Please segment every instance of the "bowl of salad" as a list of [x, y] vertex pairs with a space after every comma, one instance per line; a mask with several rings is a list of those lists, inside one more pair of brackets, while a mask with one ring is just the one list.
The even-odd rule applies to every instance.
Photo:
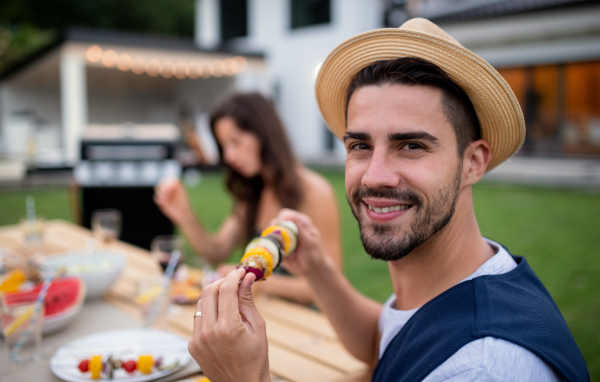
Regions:
[[73, 252], [63, 253], [47, 257], [43, 261], [43, 267], [47, 269], [53, 269], [62, 272], [65, 276], [78, 277], [82, 279], [86, 286], [86, 299], [89, 300], [100, 297], [105, 294], [120, 276], [126, 263], [126, 257], [118, 252], [103, 250], [96, 250], [89, 253], [83, 252]]

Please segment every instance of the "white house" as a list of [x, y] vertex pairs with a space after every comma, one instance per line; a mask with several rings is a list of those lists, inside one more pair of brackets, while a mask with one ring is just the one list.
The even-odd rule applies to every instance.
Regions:
[[[410, 17], [424, 17], [436, 22], [465, 46], [483, 57], [500, 70], [515, 91], [523, 107], [529, 111], [528, 143], [524, 148], [543, 154], [557, 155], [572, 154], [600, 154], [600, 73], [600, 3], [591, 0], [336, 0], [197, 0], [196, 43], [202, 47], [227, 46], [239, 51], [262, 51], [265, 55], [270, 89], [277, 102], [297, 154], [305, 161], [319, 161], [332, 160], [341, 164], [344, 156], [343, 148], [327, 134], [314, 98], [314, 82], [319, 65], [336, 45], [355, 34], [375, 28], [396, 27]], [[533, 108], [525, 104], [529, 76], [540, 101]]]
[[[535, 153], [558, 155], [600, 154], [600, 2], [593, 0], [217, 0], [196, 0], [196, 29], [194, 41], [188, 41], [118, 33], [79, 30], [71, 31], [55, 44], [11, 71], [0, 74], [0, 158], [27, 159], [39, 165], [58, 163], [73, 165], [79, 160], [78, 146], [83, 132], [89, 124], [181, 124], [182, 115], [191, 119], [206, 151], [214, 157], [215, 151], [206, 126], [206, 111], [226, 93], [235, 90], [258, 90], [274, 97], [297, 155], [305, 162], [342, 163], [345, 155], [342, 145], [326, 129], [315, 101], [314, 84], [319, 65], [336, 45], [357, 33], [376, 28], [398, 26], [409, 17], [426, 17], [439, 24], [465, 46], [484, 57], [499, 70], [513, 88], [526, 113], [529, 143], [525, 148]], [[537, 97], [536, 105], [526, 104], [527, 94], [533, 90]]]

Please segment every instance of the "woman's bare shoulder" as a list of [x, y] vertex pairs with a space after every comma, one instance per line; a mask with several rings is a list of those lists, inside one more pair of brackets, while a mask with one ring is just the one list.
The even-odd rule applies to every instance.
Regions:
[[305, 194], [306, 202], [311, 203], [311, 201], [317, 201], [321, 203], [325, 201], [336, 201], [335, 193], [332, 186], [324, 176], [311, 169], [302, 166], [299, 171], [299, 175], [302, 180]]

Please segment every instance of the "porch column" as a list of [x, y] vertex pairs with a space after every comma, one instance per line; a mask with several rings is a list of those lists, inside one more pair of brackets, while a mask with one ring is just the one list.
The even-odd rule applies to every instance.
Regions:
[[202, 48], [214, 48], [220, 43], [220, 18], [219, 3], [215, 0], [196, 0], [195, 9], [195, 39], [196, 45]]
[[66, 50], [61, 54], [60, 67], [60, 78], [61, 112], [64, 150], [66, 163], [75, 164], [80, 158], [79, 147], [81, 134], [88, 122], [87, 97], [86, 70], [83, 53], [79, 52]]

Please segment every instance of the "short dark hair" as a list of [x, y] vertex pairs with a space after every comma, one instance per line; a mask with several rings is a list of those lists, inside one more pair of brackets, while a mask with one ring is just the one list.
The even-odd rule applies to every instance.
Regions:
[[350, 98], [357, 89], [368, 86], [380, 86], [385, 84], [415, 86], [427, 86], [439, 89], [442, 93], [442, 108], [445, 115], [453, 127], [457, 138], [457, 149], [460, 157], [471, 142], [480, 139], [480, 127], [476, 112], [468, 96], [443, 70], [436, 65], [420, 58], [414, 57], [403, 57], [398, 59], [377, 61], [359, 71], [348, 87], [346, 99], [346, 117]]

